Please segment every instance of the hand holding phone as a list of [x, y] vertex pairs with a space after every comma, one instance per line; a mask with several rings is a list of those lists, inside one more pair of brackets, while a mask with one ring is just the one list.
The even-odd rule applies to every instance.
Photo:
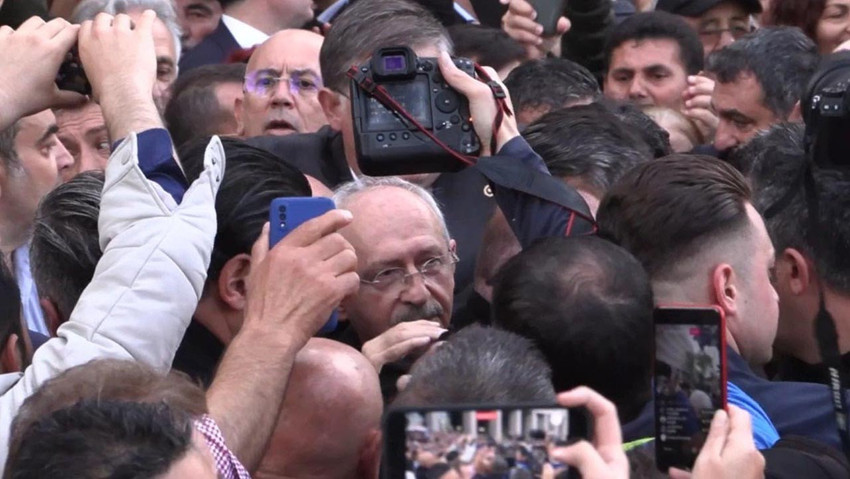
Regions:
[[715, 411], [727, 408], [725, 323], [723, 313], [718, 307], [689, 307], [658, 307], [654, 313], [655, 341], [655, 367], [654, 380], [656, 459], [658, 470], [666, 472], [672, 467], [691, 469], [708, 434]]
[[566, 0], [530, 0], [532, 6], [537, 14], [535, 21], [539, 24], [543, 26], [543, 36], [550, 36], [558, 33], [557, 29], [558, 21], [563, 15], [566, 4]]
[[[269, 239], [269, 247], [273, 248], [280, 240], [305, 222], [322, 215], [334, 209], [335, 205], [330, 198], [322, 197], [286, 197], [273, 200], [270, 207], [269, 220], [270, 224]], [[327, 322], [318, 333], [327, 334], [336, 330], [338, 323], [338, 313], [334, 311]]]

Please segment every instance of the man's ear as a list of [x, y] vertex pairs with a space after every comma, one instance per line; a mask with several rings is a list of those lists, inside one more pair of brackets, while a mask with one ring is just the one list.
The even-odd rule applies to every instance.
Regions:
[[793, 295], [800, 295], [808, 291], [813, 272], [807, 260], [798, 250], [791, 248], [787, 248], [782, 253], [779, 263], [783, 265], [782, 269], [785, 270], [781, 276], [783, 280], [786, 280], [788, 289]]
[[238, 136], [244, 136], [244, 127], [243, 120], [244, 110], [243, 112], [244, 104], [244, 97], [236, 97], [234, 105], [234, 116], [236, 123], [236, 131]]
[[380, 471], [381, 456], [382, 432], [379, 428], [369, 432], [369, 434], [361, 449], [358, 464], [358, 478], [365, 479], [378, 479]]
[[787, 119], [788, 122], [803, 123], [803, 118], [801, 109], [801, 105], [800, 101], [797, 101]]
[[2, 344], [3, 349], [0, 352], [0, 367], [3, 373], [20, 372], [23, 370], [23, 359], [20, 354], [20, 349], [18, 346], [18, 342], [22, 340], [18, 335], [13, 333], [9, 337], [4, 344]]
[[737, 316], [739, 304], [738, 278], [731, 265], [725, 263], [716, 266], [712, 273], [710, 299], [723, 310], [727, 318], [733, 318]]
[[344, 96], [328, 88], [323, 88], [319, 91], [318, 98], [319, 102], [331, 128], [337, 131], [341, 131], [344, 120], [343, 116], [345, 113], [342, 102], [348, 100]]
[[222, 302], [232, 309], [240, 311], [244, 309], [246, 304], [246, 286], [247, 278], [250, 272], [251, 259], [250, 255], [242, 253], [235, 256], [226, 262], [222, 269], [217, 282], [218, 292]]
[[62, 324], [68, 320], [59, 312], [58, 308], [53, 300], [47, 297], [43, 297], [38, 300], [44, 313], [44, 318], [48, 332], [51, 337], [56, 337], [58, 328]]

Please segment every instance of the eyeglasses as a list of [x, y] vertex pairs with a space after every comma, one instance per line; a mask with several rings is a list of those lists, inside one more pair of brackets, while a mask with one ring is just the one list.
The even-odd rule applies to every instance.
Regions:
[[304, 97], [314, 96], [322, 87], [322, 82], [321, 78], [314, 74], [308, 72], [304, 73], [300, 73], [296, 72], [288, 77], [276, 76], [270, 72], [260, 71], [249, 74], [244, 77], [244, 86], [246, 91], [255, 95], [268, 97], [274, 94], [277, 90], [281, 81], [286, 81], [289, 86], [289, 90], [292, 95], [298, 95]]
[[459, 259], [455, 253], [452, 252], [445, 255], [431, 258], [421, 264], [416, 266], [416, 272], [408, 273], [406, 269], [398, 267], [381, 270], [369, 279], [361, 279], [360, 282], [380, 290], [385, 291], [389, 290], [399, 285], [408, 284], [408, 279], [418, 274], [422, 275], [424, 280], [445, 278], [450, 271], [453, 265], [458, 263]]
[[716, 45], [720, 43], [723, 33], [727, 32], [732, 36], [735, 41], [752, 32], [752, 28], [748, 26], [734, 26], [725, 29], [713, 28], [709, 28], [703, 29], [698, 32], [703, 42], [707, 44]]

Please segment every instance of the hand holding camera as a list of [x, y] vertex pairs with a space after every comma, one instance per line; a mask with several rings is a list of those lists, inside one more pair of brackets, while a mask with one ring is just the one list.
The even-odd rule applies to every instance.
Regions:
[[3, 64], [0, 68], [0, 103], [3, 107], [0, 111], [0, 130], [4, 129], [22, 117], [33, 114], [51, 107], [69, 106], [82, 102], [85, 98], [77, 93], [59, 90], [54, 82], [55, 76], [66, 54], [77, 40], [78, 26], [73, 25], [62, 19], [56, 19], [46, 22], [34, 16], [22, 24], [16, 31], [6, 26], [0, 27], [0, 56], [3, 60]]

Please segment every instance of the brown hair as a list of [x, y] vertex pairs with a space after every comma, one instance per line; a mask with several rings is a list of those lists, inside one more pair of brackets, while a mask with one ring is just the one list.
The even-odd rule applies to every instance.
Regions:
[[810, 38], [816, 42], [816, 34], [817, 26], [826, 5], [826, 0], [775, 0], [770, 2], [770, 6], [763, 16], [764, 26], [787, 26], [798, 27]]
[[601, 234], [621, 245], [641, 261], [653, 279], [693, 253], [695, 249], [716, 237], [736, 230], [748, 224], [746, 204], [751, 198], [750, 188], [741, 174], [727, 163], [709, 156], [675, 154], [637, 166], [611, 187], [600, 206], [597, 219]]
[[147, 366], [132, 361], [114, 360], [95, 360], [86, 364], [69, 369], [60, 375], [46, 382], [23, 403], [11, 427], [10, 452], [9, 457], [15, 455], [24, 434], [33, 424], [56, 411], [73, 405], [85, 399], [128, 401], [146, 403], [162, 403], [195, 417], [205, 414], [207, 410], [205, 394], [199, 385], [195, 384], [185, 374], [173, 371], [167, 374], [162, 374]]

